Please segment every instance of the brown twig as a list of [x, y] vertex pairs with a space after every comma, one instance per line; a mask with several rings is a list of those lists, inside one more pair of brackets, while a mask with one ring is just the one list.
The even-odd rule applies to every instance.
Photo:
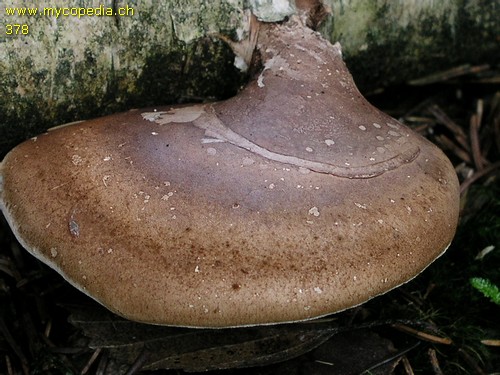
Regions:
[[461, 185], [460, 186], [460, 194], [463, 195], [471, 185], [479, 179], [495, 171], [495, 169], [499, 169], [500, 167], [500, 162], [496, 162], [496, 163], [490, 165], [482, 170], [475, 173], [470, 177], [463, 181]]
[[87, 374], [90, 368], [96, 360], [103, 349], [99, 348], [95, 350], [90, 358], [87, 363], [81, 371], [80, 374], [83, 375]]
[[437, 358], [436, 352], [433, 348], [429, 348], [428, 353], [431, 364], [432, 367], [435, 375], [443, 375], [443, 373], [440, 367], [439, 362]]
[[392, 324], [392, 327], [398, 330], [412, 335], [418, 338], [428, 342], [447, 345], [451, 345], [453, 343], [451, 339], [444, 337], [440, 337], [423, 332], [410, 327], [399, 323], [394, 323], [396, 324]]
[[5, 339], [10, 346], [21, 362], [23, 367], [23, 369], [27, 369], [28, 363], [27, 357], [24, 354], [21, 348], [15, 340], [10, 331], [5, 323], [4, 319], [0, 316], [0, 331], [3, 335]]
[[467, 151], [470, 151], [470, 149], [466, 134], [462, 128], [448, 117], [448, 116], [438, 105], [434, 104], [434, 105], [428, 107], [428, 111], [434, 115], [438, 121], [453, 133], [457, 141], [461, 147]]
[[126, 375], [133, 375], [139, 372], [142, 368], [148, 359], [150, 354], [145, 351], [143, 351], [136, 359], [134, 363], [130, 366], [126, 373]]
[[467, 364], [471, 367], [473, 371], [472, 373], [478, 375], [486, 375], [486, 373], [479, 366], [475, 360], [464, 350], [460, 348], [458, 351], [459, 353]]
[[408, 83], [415, 86], [428, 85], [433, 83], [442, 82], [461, 76], [468, 74], [476, 74], [483, 71], [487, 70], [491, 67], [487, 64], [472, 66], [469, 64], [465, 64], [447, 70], [435, 73], [416, 79], [409, 81]]
[[407, 357], [405, 356], [403, 356], [402, 359], [403, 368], [404, 368], [406, 374], [409, 375], [414, 375], [414, 372], [412, 367]]
[[5, 360], [6, 364], [7, 372], [8, 375], [12, 375], [13, 373], [12, 365], [11, 364], [10, 357], [7, 355], [5, 355]]
[[497, 92], [493, 98], [492, 101], [491, 106], [490, 117], [492, 120], [493, 128], [493, 132], [497, 149], [498, 150], [500, 151], [500, 92]]
[[402, 357], [407, 353], [417, 347], [417, 346], [421, 343], [417, 341], [412, 345], [390, 356], [370, 367], [362, 372], [362, 374], [367, 374], [371, 373], [374, 369], [379, 368], [379, 367], [396, 360]]
[[484, 162], [480, 144], [479, 135], [479, 131], [482, 119], [483, 107], [483, 101], [478, 99], [477, 109], [476, 113], [471, 116], [470, 121], [470, 132], [469, 132], [471, 147], [472, 158], [477, 170], [480, 171], [484, 168]]
[[450, 151], [456, 155], [460, 159], [468, 164], [470, 164], [472, 160], [471, 159], [468, 152], [463, 149], [457, 145], [450, 139], [444, 135], [440, 135], [436, 137], [436, 142], [438, 142], [441, 147], [441, 148], [446, 149]]
[[500, 347], [500, 339], [485, 339], [480, 342], [484, 345], [489, 346]]
[[106, 373], [107, 368], [108, 364], [108, 356], [107, 351], [104, 351], [100, 358], [100, 360], [96, 371], [96, 375], [105, 375]]

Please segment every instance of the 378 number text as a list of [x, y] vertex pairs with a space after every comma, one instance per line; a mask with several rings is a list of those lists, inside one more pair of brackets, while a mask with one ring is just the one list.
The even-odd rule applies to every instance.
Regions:
[[6, 35], [27, 35], [29, 32], [29, 26], [26, 24], [7, 24], [5, 27], [5, 31]]

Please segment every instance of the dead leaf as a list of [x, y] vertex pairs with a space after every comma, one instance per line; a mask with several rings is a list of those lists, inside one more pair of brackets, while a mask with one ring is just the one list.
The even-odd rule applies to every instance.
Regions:
[[107, 349], [110, 357], [120, 364], [131, 365], [140, 355], [145, 358], [142, 370], [173, 369], [180, 369], [191, 372], [259, 366], [285, 361], [308, 352], [320, 345], [337, 332], [332, 322], [313, 322], [268, 326], [222, 329], [195, 329], [155, 326], [128, 321], [100, 309], [85, 310], [80, 307], [69, 316], [70, 323], [81, 329], [85, 335], [90, 338], [90, 347]]

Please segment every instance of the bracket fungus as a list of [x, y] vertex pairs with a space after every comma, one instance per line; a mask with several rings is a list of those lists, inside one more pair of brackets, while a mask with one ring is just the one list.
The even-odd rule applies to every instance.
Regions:
[[128, 319], [154, 324], [199, 327], [244, 326], [306, 320], [351, 308], [411, 280], [447, 249], [454, 235], [458, 218], [458, 181], [451, 163], [438, 148], [402, 124], [371, 106], [360, 94], [342, 60], [340, 46], [331, 44], [293, 19], [283, 24], [261, 25], [256, 43], [264, 69], [237, 96], [220, 102], [131, 111], [58, 128], [20, 144], [6, 156], [1, 165], [0, 207], [19, 241], [31, 253], [64, 276], [67, 281], [114, 312]]

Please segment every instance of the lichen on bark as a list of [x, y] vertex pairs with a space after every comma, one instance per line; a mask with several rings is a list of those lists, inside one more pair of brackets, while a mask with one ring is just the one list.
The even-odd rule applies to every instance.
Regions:
[[[2, 26], [9, 24], [26, 24], [30, 27], [27, 35], [7, 36], [0, 40], [0, 156], [20, 140], [34, 135], [51, 126], [80, 119], [90, 118], [136, 106], [157, 105], [172, 102], [226, 97], [235, 93], [245, 77], [233, 65], [233, 53], [217, 36], [218, 32], [244, 35], [245, 27], [243, 1], [217, 1], [208, 6], [207, 2], [199, 0], [177, 0], [165, 2], [131, 1], [117, 1], [116, 7], [130, 7], [134, 13], [127, 16], [100, 17], [96, 16], [9, 16], [3, 12]], [[44, 8], [59, 9], [70, 6], [65, 0], [47, 0], [38, 4], [40, 13]], [[78, 5], [87, 7], [113, 7], [113, 0], [85, 0]], [[5, 8], [26, 7], [25, 2], [18, 0], [6, 0]]]

